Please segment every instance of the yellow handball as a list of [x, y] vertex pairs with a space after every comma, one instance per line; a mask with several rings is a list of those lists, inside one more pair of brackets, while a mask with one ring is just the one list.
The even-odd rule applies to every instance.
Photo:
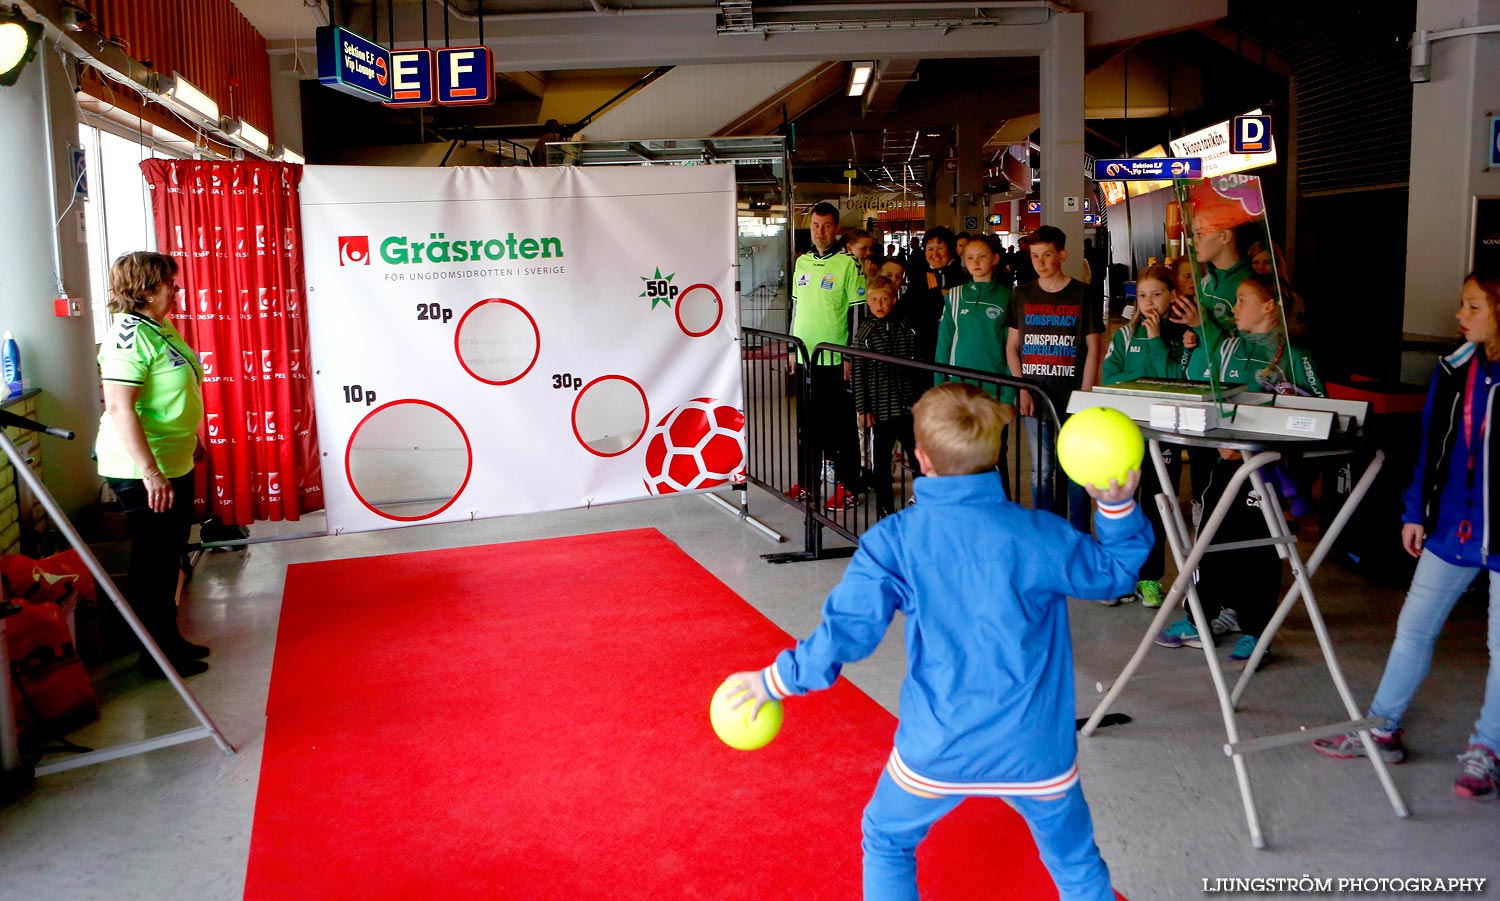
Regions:
[[749, 717], [756, 704], [752, 699], [736, 709], [731, 709], [733, 705], [746, 690], [741, 683], [726, 680], [715, 692], [710, 705], [710, 722], [716, 734], [727, 745], [735, 749], [748, 751], [761, 748], [773, 740], [778, 733], [783, 719], [782, 704], [773, 700], [761, 707], [758, 715], [753, 722]]
[[1124, 485], [1130, 471], [1140, 468], [1144, 454], [1144, 443], [1141, 431], [1135, 422], [1120, 411], [1106, 407], [1093, 407], [1074, 413], [1062, 426], [1057, 439], [1057, 454], [1060, 465], [1071, 480], [1081, 485], [1093, 485], [1102, 489], [1107, 488], [1112, 478]]

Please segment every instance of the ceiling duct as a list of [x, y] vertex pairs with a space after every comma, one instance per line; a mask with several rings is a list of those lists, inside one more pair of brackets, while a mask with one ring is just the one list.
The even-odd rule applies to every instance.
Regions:
[[752, 0], [720, 0], [719, 4], [724, 30], [739, 32], [752, 30], [754, 25], [753, 8]]
[[906, 85], [917, 80], [917, 71], [921, 59], [894, 59], [882, 61], [878, 64], [874, 77], [864, 97], [863, 110], [864, 115], [892, 113], [897, 109], [899, 97]]

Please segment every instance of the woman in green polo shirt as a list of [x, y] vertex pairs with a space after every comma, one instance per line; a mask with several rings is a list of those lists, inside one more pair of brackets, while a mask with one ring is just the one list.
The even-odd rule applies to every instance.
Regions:
[[[96, 444], [99, 471], [116, 494], [125, 513], [131, 541], [129, 599], [131, 607], [181, 677], [205, 672], [208, 648], [188, 642], [178, 631], [175, 599], [180, 559], [189, 537], [193, 499], [193, 469], [199, 446], [198, 431], [204, 412], [201, 391], [202, 370], [197, 356], [168, 320], [176, 304], [178, 266], [172, 257], [145, 251], [123, 254], [112, 264], [109, 309], [116, 316], [100, 347], [99, 360], [105, 405]], [[155, 661], [143, 651], [138, 666], [148, 676], [162, 675]]]

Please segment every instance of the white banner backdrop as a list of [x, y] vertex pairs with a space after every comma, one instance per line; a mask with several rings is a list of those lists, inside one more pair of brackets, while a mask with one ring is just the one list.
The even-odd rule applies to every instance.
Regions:
[[309, 166], [302, 177], [301, 203], [314, 393], [329, 532], [336, 533], [577, 507], [715, 487], [744, 478], [744, 428], [734, 272], [737, 255], [733, 166], [582, 168], [401, 168]]

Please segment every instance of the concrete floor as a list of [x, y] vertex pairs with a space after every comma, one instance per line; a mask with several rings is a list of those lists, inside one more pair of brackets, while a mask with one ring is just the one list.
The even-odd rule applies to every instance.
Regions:
[[[822, 598], [843, 572], [845, 560], [772, 566], [759, 555], [783, 549], [702, 497], [678, 497], [594, 509], [276, 543], [205, 556], [185, 596], [184, 632], [213, 646], [210, 671], [188, 683], [239, 753], [226, 758], [206, 739], [41, 779], [27, 796], [0, 810], [0, 898], [229, 899], [242, 894], [265, 724], [264, 711], [285, 570], [290, 563], [522, 540], [648, 526], [657, 528], [781, 627], [798, 638], [815, 627]], [[1329, 761], [1300, 745], [1251, 756], [1249, 766], [1270, 848], [1257, 852], [1249, 844], [1230, 761], [1222, 754], [1223, 730], [1200, 651], [1155, 649], [1117, 706], [1135, 722], [1103, 729], [1081, 744], [1081, 765], [1101, 847], [1120, 891], [1134, 900], [1203, 897], [1203, 879], [1239, 876], [1371, 877], [1416, 875], [1500, 877], [1500, 806], [1455, 798], [1450, 789], [1459, 753], [1480, 705], [1486, 661], [1483, 598], [1465, 598], [1443, 635], [1433, 670], [1405, 724], [1413, 759], [1392, 771], [1413, 815], [1397, 820], [1366, 761]], [[1305, 617], [1298, 613], [1276, 640], [1276, 660], [1257, 675], [1243, 706], [1242, 728], [1249, 737], [1343, 718]], [[1394, 629], [1402, 589], [1370, 584], [1331, 562], [1315, 581], [1350, 684], [1361, 705], [1372, 697]], [[128, 665], [133, 656], [105, 669], [96, 682], [104, 708], [100, 721], [71, 737], [83, 745], [102, 746], [189, 727], [193, 720], [164, 682], [143, 682]], [[1078, 603], [1071, 608], [1081, 717], [1097, 704], [1094, 682], [1115, 676], [1152, 616], [1138, 605], [1109, 607]], [[872, 659], [846, 668], [846, 676], [893, 712], [905, 660], [895, 627]], [[752, 512], [795, 541], [802, 525], [789, 507], [752, 488]], [[298, 523], [256, 527], [256, 535], [321, 529], [317, 515]]]

